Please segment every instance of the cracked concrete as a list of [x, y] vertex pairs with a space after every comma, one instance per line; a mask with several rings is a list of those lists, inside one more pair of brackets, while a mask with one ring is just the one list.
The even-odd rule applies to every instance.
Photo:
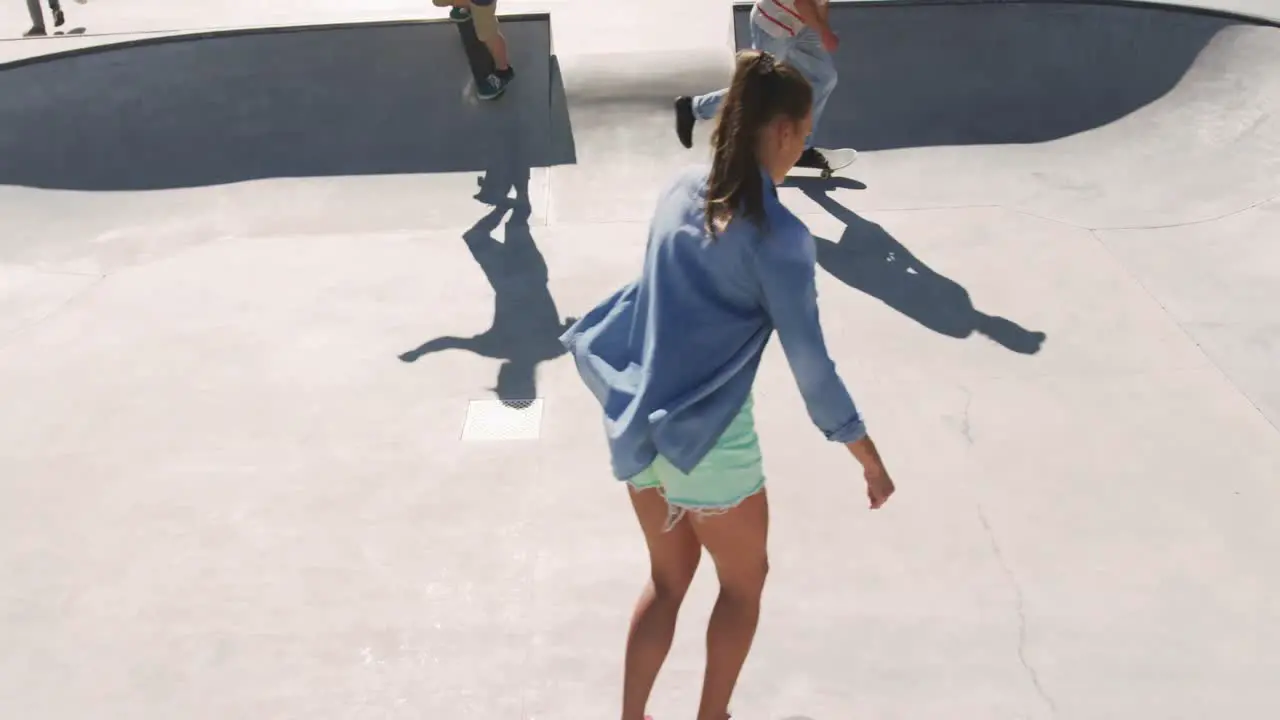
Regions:
[[1029, 632], [1026, 605], [1022, 588], [1015, 573], [1007, 561], [1000, 547], [998, 538], [982, 506], [979, 502], [976, 506], [978, 518], [988, 539], [993, 556], [1006, 578], [1015, 595], [1015, 603], [1018, 625], [1018, 641], [1016, 650], [1019, 663], [1026, 672], [1028, 681], [1037, 696], [1043, 703], [1051, 718], [1057, 718], [1057, 706], [1045, 688], [1035, 668], [1028, 659]]
[[960, 431], [968, 445], [972, 446], [974, 442], [971, 425], [970, 416], [970, 410], [972, 403], [973, 396], [971, 391], [966, 388], [961, 388], [965, 394], [965, 401], [960, 424]]

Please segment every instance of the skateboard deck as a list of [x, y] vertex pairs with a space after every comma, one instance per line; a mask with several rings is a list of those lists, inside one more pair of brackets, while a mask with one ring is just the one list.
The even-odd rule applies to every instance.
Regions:
[[486, 82], [486, 78], [495, 70], [494, 63], [488, 49], [478, 37], [475, 30], [474, 22], [469, 19], [464, 22], [456, 22], [463, 46], [472, 74], [475, 85], [478, 87]]
[[[850, 148], [817, 148], [826, 159], [830, 169], [829, 171], [820, 171], [820, 177], [824, 179], [830, 178], [837, 172], [852, 164], [857, 159], [857, 151]], [[797, 165], [796, 168], [815, 169], [804, 166]]]

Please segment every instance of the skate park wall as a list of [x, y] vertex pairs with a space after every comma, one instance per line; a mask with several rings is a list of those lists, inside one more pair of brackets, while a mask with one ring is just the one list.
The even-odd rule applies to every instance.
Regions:
[[0, 185], [73, 190], [149, 190], [201, 187], [260, 179], [502, 170], [516, 174], [538, 167], [574, 162], [572, 136], [552, 44], [548, 13], [503, 16], [519, 78], [499, 104], [476, 100], [455, 25], [441, 21], [369, 23], [223, 31], [147, 39], [31, 58], [0, 67]]
[[[1143, 2], [1072, 2], [984, 0], [833, 0], [830, 21], [842, 43], [836, 58], [840, 77], [815, 139], [823, 147], [853, 147], [866, 151], [950, 145], [1039, 143], [1062, 138], [1113, 123], [1170, 92], [1214, 38], [1228, 29], [1245, 25], [1275, 25], [1267, 20], [1205, 9]], [[733, 7], [737, 47], [750, 48], [749, 1]]]

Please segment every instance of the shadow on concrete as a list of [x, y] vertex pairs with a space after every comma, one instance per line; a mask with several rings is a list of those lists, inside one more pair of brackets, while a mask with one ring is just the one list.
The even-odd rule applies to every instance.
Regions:
[[[863, 151], [949, 145], [1033, 143], [1052, 140], [1107, 125], [1155, 101], [1174, 88], [1217, 34], [1241, 21], [1151, 8], [1048, 2], [969, 2], [954, 4], [909, 1], [893, 4], [849, 2], [833, 4], [830, 19], [842, 43], [835, 56], [840, 78], [815, 135], [817, 144], [826, 147], [853, 147]], [[748, 17], [742, 9], [735, 13], [738, 47], [749, 47]]]
[[[552, 128], [552, 107], [563, 88], [548, 67], [549, 29], [544, 21], [503, 23], [522, 72], [503, 97], [491, 103], [475, 99], [457, 31], [451, 23], [394, 23], [343, 27], [217, 33], [197, 38], [165, 38], [14, 63], [0, 70], [0, 184], [75, 190], [145, 190], [196, 187], [268, 178], [478, 171], [485, 169], [488, 139], [515, 116], [527, 165], [537, 167], [574, 161], [570, 128]], [[568, 123], [567, 114], [560, 113], [555, 122]]]
[[796, 187], [847, 227], [837, 243], [816, 236], [818, 264], [844, 284], [872, 296], [929, 329], [946, 336], [963, 339], [976, 332], [1015, 352], [1029, 354], [1038, 353], [1047, 335], [1042, 332], [1031, 331], [1006, 318], [985, 314], [974, 307], [968, 292], [957, 282], [932, 270], [879, 225], [862, 218], [830, 197], [828, 190], [845, 185], [838, 181], [799, 178], [787, 184]]
[[[402, 361], [412, 363], [426, 355], [446, 350], [465, 350], [481, 356], [501, 360], [494, 392], [503, 402], [517, 402], [537, 398], [536, 370], [539, 363], [561, 356], [565, 351], [558, 338], [574, 321], [574, 317], [562, 320], [547, 286], [547, 267], [528, 226], [529, 206], [526, 199], [501, 203], [464, 234], [463, 239], [494, 290], [494, 317], [491, 327], [483, 333], [469, 337], [444, 336], [433, 339], [399, 356]], [[508, 212], [503, 241], [498, 241], [492, 236]]]
[[[494, 291], [494, 316], [490, 329], [470, 337], [443, 336], [433, 339], [399, 356], [403, 362], [412, 363], [426, 355], [446, 350], [465, 350], [481, 356], [501, 360], [494, 392], [503, 402], [516, 403], [537, 398], [536, 372], [539, 363], [558, 357], [567, 352], [558, 339], [576, 319], [562, 319], [548, 287], [548, 267], [532, 235], [529, 223], [531, 208], [528, 196], [530, 168], [509, 162], [510, 153], [497, 158], [481, 180], [476, 199], [495, 207], [463, 235], [463, 239]], [[500, 242], [493, 235], [502, 225], [504, 237]]]

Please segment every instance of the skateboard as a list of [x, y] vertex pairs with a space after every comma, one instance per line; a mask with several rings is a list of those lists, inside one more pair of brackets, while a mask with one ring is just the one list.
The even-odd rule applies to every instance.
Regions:
[[[838, 148], [834, 149], [824, 148], [817, 148], [826, 159], [830, 170], [822, 170], [819, 175], [823, 179], [829, 179], [838, 171], [843, 169], [853, 163], [857, 157], [857, 151], [850, 148]], [[796, 168], [818, 169], [812, 166], [796, 164]]]
[[489, 75], [495, 71], [494, 62], [487, 47], [479, 39], [476, 33], [473, 20], [467, 19], [466, 21], [453, 23], [457, 26], [473, 77], [476, 88], [486, 83]]

